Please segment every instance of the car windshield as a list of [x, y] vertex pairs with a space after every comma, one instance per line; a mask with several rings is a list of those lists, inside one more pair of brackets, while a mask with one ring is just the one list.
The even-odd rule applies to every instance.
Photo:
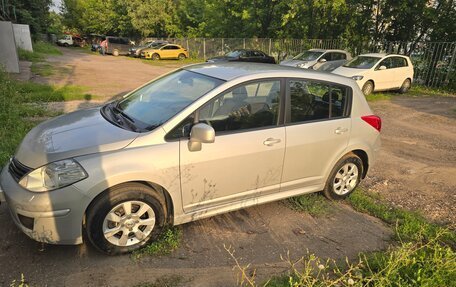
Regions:
[[179, 70], [168, 75], [158, 79], [134, 92], [127, 97], [119, 101], [115, 109], [136, 125], [142, 130], [151, 130], [162, 124], [178, 113], [197, 99], [221, 84], [223, 81], [218, 79], [185, 70]]
[[323, 52], [311, 51], [307, 51], [303, 52], [294, 57], [293, 60], [310, 61], [316, 60], [319, 56], [323, 54]]
[[235, 57], [240, 57], [242, 53], [242, 51], [236, 50], [229, 52], [224, 56], [230, 57], [237, 58]]
[[373, 67], [381, 58], [377, 57], [363, 56], [358, 56], [356, 57], [344, 65], [342, 66], [344, 67], [360, 69], [369, 69]]

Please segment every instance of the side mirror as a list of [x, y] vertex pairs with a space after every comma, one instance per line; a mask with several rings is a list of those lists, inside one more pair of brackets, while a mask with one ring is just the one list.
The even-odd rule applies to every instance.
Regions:
[[379, 67], [379, 70], [386, 70], [387, 69], [386, 66], [383, 65]]
[[190, 133], [190, 141], [189, 139], [188, 145], [189, 151], [200, 151], [202, 148], [202, 143], [213, 143], [215, 140], [215, 130], [210, 126], [206, 124], [202, 123], [198, 123], [193, 126]]
[[327, 60], [323, 58], [322, 58], [318, 60], [319, 63], [323, 63], [327, 62]]

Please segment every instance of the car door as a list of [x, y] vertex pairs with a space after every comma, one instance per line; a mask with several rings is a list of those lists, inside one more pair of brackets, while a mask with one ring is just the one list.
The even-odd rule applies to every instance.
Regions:
[[395, 74], [393, 82], [394, 87], [392, 88], [400, 88], [405, 80], [409, 77], [409, 69], [407, 61], [404, 57], [392, 57], [392, 59], [394, 67], [394, 72]]
[[286, 107], [286, 123], [285, 121], [287, 139], [281, 187], [281, 193], [291, 190], [302, 189], [304, 193], [307, 188], [322, 187], [325, 183], [325, 176], [331, 166], [346, 149], [350, 137], [351, 121], [348, 111], [351, 89], [347, 87], [328, 83], [302, 79], [289, 79], [287, 87]]
[[173, 50], [173, 45], [167, 45], [163, 47], [160, 50], [160, 58], [171, 58], [173, 52], [172, 48]]
[[[388, 89], [394, 87], [394, 83], [395, 73], [392, 58], [388, 57], [379, 62], [374, 69], [373, 78], [375, 86], [375, 90], [383, 90]], [[383, 65], [386, 69], [382, 70], [379, 68]]]
[[284, 92], [283, 85], [279, 79], [269, 79], [240, 85], [223, 93], [207, 103], [196, 112], [194, 116], [196, 120], [190, 119], [183, 123], [181, 127], [177, 127], [178, 131], [188, 132], [190, 122], [201, 122], [209, 124], [216, 130], [215, 143], [203, 144], [201, 151], [190, 152], [188, 146], [189, 142], [188, 138], [180, 138], [180, 161], [181, 185], [183, 208], [185, 212], [189, 212], [236, 202], [279, 191], [285, 148], [285, 128], [279, 125], [279, 119], [281, 111], [281, 98]]

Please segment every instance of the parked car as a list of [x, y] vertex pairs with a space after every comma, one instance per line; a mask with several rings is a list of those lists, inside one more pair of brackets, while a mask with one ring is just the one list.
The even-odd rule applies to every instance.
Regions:
[[212, 63], [217, 62], [250, 62], [265, 63], [269, 63], [276, 64], [274, 57], [272, 57], [263, 52], [258, 50], [253, 50], [240, 49], [229, 52], [223, 56], [219, 56], [207, 59], [207, 61]]
[[183, 60], [189, 57], [189, 53], [186, 49], [179, 45], [175, 44], [166, 44], [158, 46], [144, 49], [141, 52], [141, 57], [148, 59], [156, 60], [165, 59], [176, 59]]
[[135, 57], [140, 57], [141, 55], [142, 50], [149, 48], [156, 48], [163, 45], [168, 44], [168, 42], [163, 40], [152, 40], [154, 41], [149, 41], [140, 46], [136, 47], [131, 47], [129, 50], [129, 55]]
[[312, 49], [310, 49], [299, 54], [291, 59], [285, 60], [279, 63], [280, 65], [293, 66], [301, 68], [319, 70], [320, 68], [325, 71], [332, 70], [342, 65], [351, 59], [351, 54], [343, 50]]
[[109, 36], [105, 38], [107, 42], [106, 54], [111, 54], [114, 56], [124, 55], [128, 55], [129, 51], [129, 49], [131, 46], [131, 42], [128, 38], [118, 37]]
[[57, 40], [56, 44], [60, 46], [68, 47], [71, 46], [84, 47], [86, 44], [86, 40], [83, 38], [79, 36], [73, 35], [65, 35], [64, 37], [58, 40]]
[[38, 241], [56, 244], [82, 244], [83, 232], [92, 244], [106, 253], [115, 254], [133, 251], [155, 240], [166, 224], [177, 225], [226, 212], [302, 194], [321, 191], [330, 199], [342, 199], [348, 196], [365, 176], [375, 159], [380, 146], [381, 119], [373, 114], [356, 83], [349, 78], [277, 65], [249, 63], [207, 63], [184, 67], [148, 83], [119, 100], [101, 107], [77, 111], [40, 123], [27, 134], [11, 160], [3, 170], [0, 177], [0, 199], [7, 202], [15, 223], [25, 234]]
[[414, 72], [412, 63], [409, 57], [403, 55], [376, 53], [372, 53], [358, 56], [346, 64], [334, 70], [332, 73], [353, 78], [366, 96], [375, 91], [392, 90], [397, 90], [401, 93], [405, 93], [410, 89], [413, 79]]

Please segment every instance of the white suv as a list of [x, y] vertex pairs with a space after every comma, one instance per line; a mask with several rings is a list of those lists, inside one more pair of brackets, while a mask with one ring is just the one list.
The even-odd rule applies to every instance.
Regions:
[[402, 55], [392, 54], [372, 53], [357, 56], [346, 64], [334, 70], [332, 73], [348, 77], [354, 79], [362, 90], [364, 95], [368, 95], [374, 91], [393, 90], [397, 90], [402, 93], [406, 92], [410, 89], [413, 79], [414, 72], [412, 63], [409, 57]]

